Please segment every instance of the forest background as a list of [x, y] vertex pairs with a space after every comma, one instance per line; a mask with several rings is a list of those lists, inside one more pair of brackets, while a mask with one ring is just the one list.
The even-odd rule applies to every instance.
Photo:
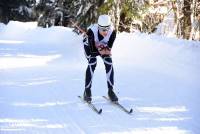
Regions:
[[[0, 0], [0, 22], [7, 24], [10, 20], [27, 22], [30, 21], [37, 21], [39, 26], [48, 28], [49, 27], [54, 26], [75, 27], [76, 24], [81, 28], [85, 30], [93, 23], [95, 23], [97, 19], [100, 14], [108, 14], [111, 16], [115, 29], [119, 32], [133, 32], [138, 31], [149, 34], [154, 33], [161, 35], [168, 36], [172, 36], [177, 38], [195, 40], [200, 40], [200, 0], [14, 0]], [[80, 33], [80, 30], [75, 29], [76, 33]]]

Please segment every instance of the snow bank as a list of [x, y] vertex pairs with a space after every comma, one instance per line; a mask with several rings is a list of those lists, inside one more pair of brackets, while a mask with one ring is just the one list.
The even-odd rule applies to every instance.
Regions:
[[9, 25], [0, 25], [0, 35], [1, 35], [0, 39], [3, 40], [21, 40], [29, 42], [40, 43], [46, 43], [51, 44], [56, 43], [58, 44], [64, 42], [62, 43], [66, 43], [66, 40], [72, 39], [68, 37], [74, 37], [75, 34], [70, 31], [72, 31], [70, 28], [58, 27], [45, 28], [37, 27], [37, 23], [35, 22], [30, 22], [26, 23], [14, 21], [11, 21], [7, 24]]
[[[200, 58], [200, 51], [199, 42], [190, 41], [164, 37], [155, 35], [150, 35], [138, 33], [121, 33], [117, 35], [117, 38], [113, 47], [113, 59], [117, 66], [125, 66], [125, 68], [134, 66], [135, 67], [147, 69], [168, 74], [175, 74], [179, 77], [186, 77], [191, 74], [196, 73], [196, 70], [200, 67], [200, 63], [196, 61]], [[24, 48], [29, 47], [30, 51], [34, 49], [38, 49], [38, 52], [44, 52], [48, 51], [50, 53], [57, 54], [65, 60], [72, 61], [75, 63], [85, 63], [84, 56], [82, 48], [82, 37], [77, 35], [71, 31], [73, 29], [63, 27], [59, 27], [43, 28], [37, 27], [37, 23], [34, 22], [26, 23], [12, 21], [7, 25], [0, 24], [0, 43], [4, 44], [13, 42], [13, 44], [22, 44]]]
[[[67, 61], [72, 64], [78, 60], [81, 56], [79, 55], [83, 55], [81, 47], [81, 43], [82, 39], [81, 37], [72, 32], [72, 29], [63, 27], [57, 27], [45, 28], [37, 27], [37, 23], [33, 22], [26, 23], [13, 21], [9, 21], [8, 25], [0, 24], [0, 50], [5, 50], [0, 55], [4, 57], [0, 57], [0, 65], [2, 65], [0, 69], [6, 69], [23, 67], [42, 66], [47, 65], [51, 61], [55, 60], [59, 58]], [[14, 46], [7, 48], [11, 45], [18, 45]]]
[[153, 35], [149, 35], [138, 33], [128, 34], [130, 33], [122, 33], [118, 35], [114, 49], [113, 56], [116, 60], [115, 60], [118, 64], [126, 66], [124, 68], [130, 67], [130, 68], [134, 67], [141, 68], [148, 70], [152, 70], [152, 71], [166, 74], [171, 75], [182, 78], [192, 77], [196, 76], [193, 74], [199, 73], [198, 69], [200, 66], [198, 60], [200, 57], [200, 51], [199, 42], [196, 42], [184, 40], [180, 40], [173, 38], [168, 38], [160, 36]]

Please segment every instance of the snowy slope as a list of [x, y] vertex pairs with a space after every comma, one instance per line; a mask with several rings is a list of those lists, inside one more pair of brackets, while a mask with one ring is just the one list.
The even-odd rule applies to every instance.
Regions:
[[200, 51], [199, 42], [195, 42], [138, 33], [131, 34], [125, 33], [118, 34], [112, 51], [115, 71], [115, 89], [118, 94], [121, 103], [128, 108], [134, 108], [133, 114], [129, 115], [105, 101], [101, 96], [107, 94], [106, 79], [103, 63], [98, 57], [98, 64], [95, 72], [92, 90], [93, 99], [96, 106], [103, 109], [102, 115], [98, 115], [88, 108], [88, 106], [80, 101], [77, 96], [82, 95], [84, 87], [84, 78], [87, 62], [84, 56], [81, 42], [82, 38], [72, 32], [70, 28], [56, 27], [45, 29], [36, 27], [36, 23], [24, 23], [11, 21], [7, 26], [0, 24], [0, 129], [0, 134], [103, 134], [198, 134], [200, 131], [200, 120], [199, 116], [200, 110], [198, 106], [200, 102], [199, 95], [200, 86], [199, 82], [200, 76], [200, 61]]

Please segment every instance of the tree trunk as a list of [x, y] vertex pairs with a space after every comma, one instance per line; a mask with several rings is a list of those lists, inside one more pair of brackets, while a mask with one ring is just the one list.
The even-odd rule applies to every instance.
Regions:
[[116, 31], [118, 31], [119, 24], [120, 20], [121, 4], [121, 0], [114, 0], [113, 4], [112, 9], [109, 13], [111, 15], [112, 21]]
[[200, 21], [198, 17], [198, 16], [200, 13], [200, 0], [193, 0], [192, 7], [193, 11], [192, 9], [192, 29], [190, 39], [195, 40], [200, 40]]
[[178, 38], [189, 39], [191, 30], [191, 11], [192, 13], [191, 8], [192, 0], [177, 0], [177, 23], [176, 34]]
[[191, 10], [191, 6], [192, 0], [184, 0], [184, 7], [182, 8], [183, 12], [183, 17], [184, 15], [183, 20], [183, 38], [185, 39], [189, 39], [190, 38], [191, 28], [191, 15], [192, 11]]

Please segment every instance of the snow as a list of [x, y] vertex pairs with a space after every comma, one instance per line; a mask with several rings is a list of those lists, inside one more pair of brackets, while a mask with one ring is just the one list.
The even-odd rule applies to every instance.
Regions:
[[176, 35], [176, 27], [178, 26], [176, 26], [174, 18], [175, 18], [173, 10], [170, 10], [164, 19], [162, 23], [161, 23], [157, 26], [157, 30], [156, 30], [155, 34], [168, 36], [169, 37], [175, 37]]
[[87, 62], [84, 56], [82, 45], [82, 37], [77, 35], [69, 28], [59, 27], [43, 28], [37, 27], [37, 23], [33, 22], [26, 23], [11, 21], [8, 25], [0, 24], [0, 114], [0, 134], [30, 134], [34, 133], [43, 134], [49, 134], [53, 133], [62, 134], [144, 134], [198, 134], [200, 130], [200, 120], [199, 115], [200, 111], [198, 105], [200, 103], [199, 99], [200, 83], [199, 85], [200, 74], [200, 64], [199, 60], [200, 56], [200, 51], [199, 42], [183, 40], [154, 35], [143, 34], [139, 33], [122, 33], [118, 34], [112, 51], [115, 73], [115, 90], [120, 99], [120, 101], [126, 108], [133, 108], [133, 115], [128, 115], [116, 107], [112, 106], [100, 96], [107, 95], [106, 76], [102, 60], [98, 56], [98, 64], [94, 76], [92, 90], [94, 104], [99, 108], [103, 109], [102, 115], [98, 115], [94, 112], [85, 104], [81, 102], [77, 96], [83, 94], [85, 70], [87, 66]]

